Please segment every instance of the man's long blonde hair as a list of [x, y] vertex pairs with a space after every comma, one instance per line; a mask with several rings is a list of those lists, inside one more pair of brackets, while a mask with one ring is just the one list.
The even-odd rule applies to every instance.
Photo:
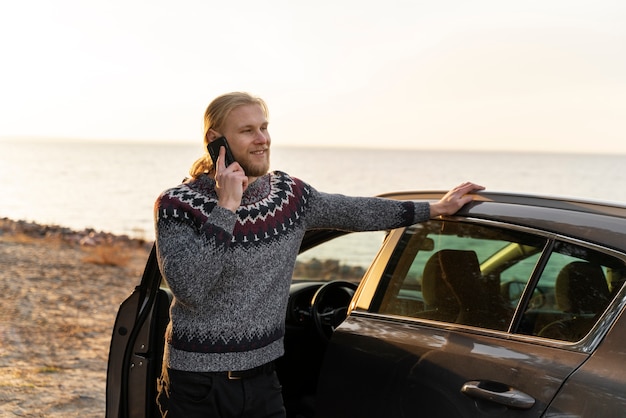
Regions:
[[220, 96], [214, 99], [208, 106], [204, 115], [204, 155], [196, 160], [192, 165], [189, 172], [192, 178], [196, 178], [202, 174], [211, 172], [213, 169], [213, 163], [208, 153], [207, 146], [209, 142], [209, 131], [212, 129], [217, 132], [221, 132], [224, 122], [232, 110], [243, 105], [260, 105], [267, 119], [269, 115], [266, 103], [260, 98], [256, 97], [244, 92], [232, 92]]

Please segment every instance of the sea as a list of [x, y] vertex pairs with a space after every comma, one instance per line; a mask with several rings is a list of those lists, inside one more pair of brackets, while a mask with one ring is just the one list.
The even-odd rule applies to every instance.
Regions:
[[[78, 230], [91, 229], [150, 240], [154, 240], [153, 203], [162, 191], [183, 181], [192, 162], [203, 153], [202, 143], [176, 142], [135, 142], [48, 140], [23, 140], [0, 140], [0, 217], [63, 226]], [[484, 151], [446, 151], [411, 149], [377, 149], [280, 146], [273, 143], [270, 169], [284, 171], [305, 181], [321, 191], [351, 195], [370, 196], [393, 191], [416, 190], [447, 190], [464, 181], [469, 180], [485, 186], [488, 190], [586, 199], [626, 204], [626, 155], [555, 153]]]

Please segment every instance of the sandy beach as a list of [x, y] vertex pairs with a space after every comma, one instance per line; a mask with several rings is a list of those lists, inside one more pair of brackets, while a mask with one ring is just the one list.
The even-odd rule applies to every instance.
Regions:
[[108, 352], [112, 329], [118, 307], [140, 280], [151, 243], [92, 231], [75, 232], [59, 227], [51, 227], [0, 218], [0, 292], [2, 299], [0, 306], [0, 417], [103, 417], [105, 413], [105, 390]]

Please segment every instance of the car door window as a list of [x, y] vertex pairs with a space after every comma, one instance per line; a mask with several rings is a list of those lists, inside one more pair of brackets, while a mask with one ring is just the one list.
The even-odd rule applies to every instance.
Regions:
[[568, 243], [556, 242], [533, 292], [541, 295], [540, 303], [529, 304], [524, 313], [519, 329], [521, 333], [569, 342], [577, 342], [586, 336], [606, 309], [614, 294], [623, 284], [625, 268], [623, 262], [616, 258], [591, 249]]
[[489, 226], [447, 221], [429, 221], [406, 229], [395, 249], [383, 277], [383, 282], [372, 306], [373, 312], [501, 330], [508, 330], [520, 296], [511, 299], [510, 287], [513, 282], [524, 288], [530, 279], [539, 255], [546, 244], [546, 239], [515, 231], [510, 231]]
[[293, 281], [320, 281], [343, 280], [359, 283], [380, 248], [387, 231], [366, 231], [346, 234], [320, 244], [298, 255], [293, 275]]

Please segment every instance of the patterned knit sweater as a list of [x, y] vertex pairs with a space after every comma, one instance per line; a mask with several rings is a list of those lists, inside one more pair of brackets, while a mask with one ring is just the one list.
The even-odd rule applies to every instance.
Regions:
[[319, 192], [307, 184], [282, 172], [271, 172], [253, 182], [244, 193], [241, 205], [235, 213], [218, 206], [214, 180], [206, 174], [161, 193], [155, 204], [156, 241], [159, 267], [174, 296], [171, 312], [171, 320], [166, 335], [165, 364], [170, 368], [189, 371], [221, 371], [250, 369], [276, 359], [283, 354], [284, 323], [292, 272], [301, 241], [306, 229], [331, 228], [351, 231], [380, 230], [403, 226], [427, 220], [429, 216], [429, 204], [376, 198], [350, 197]]

